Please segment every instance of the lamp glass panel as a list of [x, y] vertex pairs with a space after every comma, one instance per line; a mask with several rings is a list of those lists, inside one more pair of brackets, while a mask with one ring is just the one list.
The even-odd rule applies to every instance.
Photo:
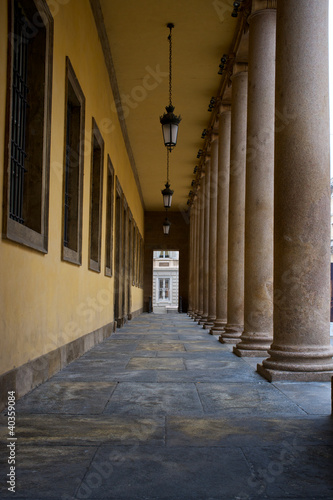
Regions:
[[176, 145], [177, 141], [178, 129], [178, 125], [174, 124], [171, 124], [171, 140], [174, 145]]
[[165, 208], [169, 208], [171, 207], [172, 199], [172, 195], [163, 195], [163, 203]]

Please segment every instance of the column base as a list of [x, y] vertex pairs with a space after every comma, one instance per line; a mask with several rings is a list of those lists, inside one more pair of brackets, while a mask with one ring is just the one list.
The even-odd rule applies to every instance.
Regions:
[[203, 315], [199, 321], [198, 320], [198, 325], [203, 325], [207, 322], [208, 316]]
[[273, 343], [270, 349], [268, 350], [269, 358], [265, 359], [257, 368], [258, 373], [270, 381], [279, 380], [319, 381], [330, 381], [333, 374], [333, 349], [330, 345], [320, 346], [281, 346]]
[[208, 317], [206, 321], [203, 326], [203, 330], [204, 329], [210, 330], [214, 325], [215, 321], [216, 318], [209, 316]]
[[243, 331], [243, 326], [241, 325], [233, 325], [227, 324], [225, 327], [224, 332], [220, 335], [219, 340], [220, 343], [237, 344], [241, 337], [241, 335]]
[[257, 364], [257, 373], [270, 382], [286, 380], [293, 381], [321, 381], [323, 382], [332, 380], [333, 371], [312, 372], [314, 371], [289, 371], [275, 370], [266, 368], [261, 364]]
[[250, 334], [244, 331], [241, 337], [240, 342], [234, 347], [233, 351], [237, 356], [242, 357], [261, 357], [265, 357], [269, 350], [273, 341], [273, 337], [268, 334], [258, 333], [254, 333]]
[[199, 321], [201, 321], [203, 314], [203, 312], [201, 311], [199, 311], [194, 319], [195, 321], [199, 323]]
[[233, 353], [239, 357], [266, 357], [267, 355], [267, 350], [261, 350], [253, 349], [249, 350], [238, 348], [238, 344], [237, 346], [233, 347]]
[[220, 320], [216, 320], [214, 324], [209, 333], [212, 335], [218, 335], [223, 333], [224, 332], [225, 332], [226, 321]]

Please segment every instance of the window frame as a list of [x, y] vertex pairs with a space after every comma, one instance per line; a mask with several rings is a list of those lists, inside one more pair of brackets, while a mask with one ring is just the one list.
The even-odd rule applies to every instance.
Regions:
[[[156, 294], [157, 296], [157, 303], [171, 304], [172, 302], [172, 276], [157, 276], [157, 281], [156, 286], [158, 293]], [[165, 294], [167, 290], [169, 297], [165, 299]], [[166, 280], [168, 283], [168, 288], [164, 285], [166, 285]], [[162, 291], [162, 297], [161, 299], [160, 295]], [[161, 287], [161, 283], [162, 281], [162, 285]]]
[[13, 65], [14, 45], [11, 41], [10, 35], [14, 33], [14, 10], [15, 6], [14, 2], [9, 0], [8, 3], [8, 28], [7, 73], [6, 115], [5, 136], [4, 181], [3, 225], [2, 232], [3, 238], [25, 246], [45, 254], [48, 253], [49, 200], [50, 164], [51, 124], [51, 120], [53, 57], [53, 44], [54, 22], [46, 0], [31, 0], [31, 2], [43, 21], [45, 29], [45, 58], [44, 62], [45, 66], [44, 82], [44, 107], [42, 132], [42, 139], [43, 149], [42, 153], [41, 192], [40, 200], [41, 204], [41, 231], [38, 232], [33, 229], [10, 218], [10, 211], [9, 204], [10, 200], [11, 146], [12, 105], [13, 89]]
[[[114, 178], [114, 168], [109, 155], [108, 154], [107, 161], [107, 181], [106, 204], [107, 202], [106, 211], [106, 223], [105, 246], [105, 276], [112, 277], [113, 273], [113, 238], [114, 222], [113, 224], [114, 216], [114, 189], [115, 185]], [[109, 247], [109, 253], [108, 250], [108, 245]]]
[[[84, 167], [84, 150], [85, 128], [85, 97], [79, 83], [72, 65], [68, 56], [66, 56], [65, 105], [64, 141], [64, 157], [63, 190], [63, 197], [62, 204], [63, 208], [62, 225], [62, 260], [78, 265], [82, 265], [82, 232], [83, 210], [83, 189]], [[65, 246], [64, 242], [65, 224], [65, 195], [66, 173], [66, 158], [67, 136], [67, 122], [68, 104], [69, 84], [70, 84], [80, 105], [80, 120], [79, 143], [79, 159], [78, 166], [79, 170], [77, 187], [78, 191], [77, 196], [78, 202], [77, 233], [77, 249], [76, 251]]]
[[[89, 237], [88, 268], [93, 271], [100, 273], [101, 271], [101, 255], [102, 233], [102, 225], [103, 193], [104, 148], [104, 141], [94, 118], [92, 118], [91, 152], [90, 177], [90, 190], [89, 213]], [[99, 209], [98, 216], [98, 224], [97, 247], [98, 260], [93, 259], [91, 255], [92, 253], [92, 245], [93, 219], [92, 221], [93, 213], [93, 207], [92, 203], [93, 199], [93, 188], [94, 166], [94, 147], [95, 139], [98, 144], [100, 151], [99, 181], [99, 196], [98, 205]]]

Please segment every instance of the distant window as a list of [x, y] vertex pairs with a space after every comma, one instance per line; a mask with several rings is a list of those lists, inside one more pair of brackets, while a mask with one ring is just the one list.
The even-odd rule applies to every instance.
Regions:
[[51, 111], [53, 24], [52, 16], [45, 0], [15, 0], [8, 3], [9, 7], [8, 82], [9, 97], [7, 101], [6, 156], [5, 181], [4, 216], [4, 233], [7, 238], [46, 253], [48, 249], [48, 213], [49, 191], [50, 135]]
[[160, 251], [159, 254], [159, 258], [170, 258], [170, 254], [168, 250], [166, 251]]
[[136, 244], [136, 286], [139, 287], [139, 279], [140, 261], [140, 236], [138, 228], [137, 227]]
[[144, 243], [143, 239], [140, 234], [140, 241], [139, 239], [140, 249], [140, 258], [139, 263], [140, 267], [139, 276], [139, 287], [142, 288], [143, 288], [143, 276], [144, 258]]
[[113, 209], [114, 199], [114, 171], [109, 155], [108, 157], [108, 163], [107, 186], [107, 196], [106, 219], [106, 246], [105, 269], [105, 275], [112, 276], [113, 247], [113, 215], [114, 207]]
[[89, 264], [89, 269], [100, 272], [101, 268], [101, 242], [102, 220], [102, 204], [103, 182], [103, 168], [104, 142], [94, 119], [93, 120], [92, 143], [91, 170], [91, 182], [90, 205], [90, 241]]
[[159, 300], [169, 300], [170, 296], [170, 279], [168, 278], [160, 278], [159, 281]]
[[83, 198], [83, 180], [84, 158], [84, 133], [85, 99], [68, 57], [66, 60], [66, 103], [65, 146], [64, 190], [63, 238], [63, 259], [70, 262], [81, 265], [82, 261], [82, 220]]
[[132, 230], [132, 286], [135, 286], [135, 275], [136, 269], [135, 271], [136, 261], [136, 225], [134, 220], [133, 219]]

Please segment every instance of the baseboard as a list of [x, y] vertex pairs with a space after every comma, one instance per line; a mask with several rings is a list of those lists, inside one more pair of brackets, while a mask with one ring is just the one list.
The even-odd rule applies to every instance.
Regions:
[[129, 319], [131, 319], [131, 320], [137, 317], [143, 313], [143, 308], [141, 308], [135, 311], [131, 312]]
[[115, 323], [112, 322], [104, 326], [75, 340], [56, 349], [4, 374], [0, 375], [0, 412], [4, 409], [7, 403], [8, 391], [15, 391], [16, 399], [18, 399], [42, 383], [49, 379], [49, 378], [96, 345], [100, 343], [112, 334], [115, 330]]

